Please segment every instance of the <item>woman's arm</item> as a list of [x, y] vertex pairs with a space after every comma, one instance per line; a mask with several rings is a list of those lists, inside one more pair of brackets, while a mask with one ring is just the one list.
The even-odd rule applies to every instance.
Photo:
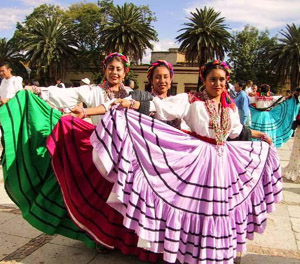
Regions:
[[260, 131], [254, 130], [251, 129], [251, 133], [253, 138], [259, 139], [266, 142], [270, 145], [274, 144], [273, 143], [271, 137], [265, 133]]
[[105, 105], [101, 105], [97, 107], [85, 108], [78, 106], [74, 107], [76, 108], [71, 109], [71, 115], [75, 117], [80, 118], [82, 119], [87, 117], [88, 116], [101, 115], [105, 114], [105, 113], [107, 109], [103, 106]]

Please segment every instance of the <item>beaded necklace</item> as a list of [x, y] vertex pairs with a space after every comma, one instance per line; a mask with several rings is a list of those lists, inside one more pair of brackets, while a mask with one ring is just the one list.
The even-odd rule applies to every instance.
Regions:
[[107, 81], [104, 84], [104, 88], [105, 92], [104, 96], [105, 102], [106, 102], [115, 98], [123, 98], [127, 97], [127, 91], [126, 91], [123, 83], [120, 83], [119, 90], [117, 91], [113, 91], [112, 87], [110, 87]]
[[230, 131], [231, 125], [229, 113], [229, 107], [224, 107], [221, 103], [220, 106], [220, 111], [221, 112], [217, 111], [218, 107], [214, 99], [210, 99], [208, 94], [206, 90], [205, 89], [202, 93], [206, 108], [211, 120], [211, 123], [214, 131], [215, 137], [216, 142], [218, 146], [224, 145], [226, 138]]

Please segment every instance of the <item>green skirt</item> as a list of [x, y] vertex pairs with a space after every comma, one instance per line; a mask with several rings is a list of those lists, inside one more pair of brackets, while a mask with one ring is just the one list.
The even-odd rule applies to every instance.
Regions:
[[0, 107], [0, 120], [4, 133], [5, 151], [2, 162], [5, 188], [7, 193], [14, 202], [20, 209], [24, 218], [34, 227], [47, 234], [59, 234], [74, 239], [82, 241], [89, 247], [95, 247], [95, 243], [82, 231], [76, 226], [70, 218], [65, 207], [61, 191], [51, 165], [51, 159], [46, 146], [46, 140], [49, 135], [61, 116], [60, 112], [52, 108], [46, 103], [38, 97], [27, 90], [21, 91], [6, 104]]

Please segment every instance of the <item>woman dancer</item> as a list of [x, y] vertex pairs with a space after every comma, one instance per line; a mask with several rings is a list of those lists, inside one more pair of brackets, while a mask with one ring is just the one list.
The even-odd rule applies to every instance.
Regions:
[[164, 99], [154, 98], [153, 102], [157, 117], [163, 120], [184, 119], [192, 130], [192, 136], [157, 120], [130, 110], [113, 110], [104, 117], [91, 137], [91, 141], [94, 148], [94, 161], [99, 171], [114, 184], [108, 202], [113, 207], [123, 214], [123, 224], [137, 233], [140, 239], [140, 246], [146, 247], [151, 251], [163, 254], [164, 260], [173, 263], [178, 259], [182, 263], [232, 263], [238, 251], [245, 251], [246, 238], [253, 238], [254, 232], [262, 232], [266, 226], [267, 213], [275, 210], [274, 202], [281, 201], [281, 181], [279, 160], [275, 148], [264, 142], [266, 135], [261, 136], [261, 142], [225, 142], [227, 137], [236, 138], [242, 130], [237, 110], [225, 91], [229, 75], [229, 68], [224, 62], [214, 61], [205, 65], [200, 71], [206, 88], [202, 93], [182, 94]]
[[[62, 118], [60, 112], [52, 108], [40, 98], [25, 90], [17, 94], [15, 99], [11, 100], [7, 106], [0, 109], [0, 119], [4, 129], [4, 137], [8, 149], [5, 155], [3, 169], [5, 181], [5, 189], [14, 202], [19, 206], [25, 219], [36, 228], [48, 234], [59, 234], [83, 241], [88, 247], [96, 247], [93, 237], [87, 235], [77, 222], [73, 223], [67, 212], [60, 188], [51, 167], [51, 162], [55, 163], [55, 159], [64, 162], [64, 174], [73, 167], [78, 169], [81, 165], [85, 170], [90, 171], [89, 176], [97, 180], [98, 185], [104, 180], [93, 166], [89, 138], [95, 126], [80, 119], [74, 119], [69, 116]], [[122, 86], [122, 80], [128, 70], [128, 59], [120, 53], [113, 53], [106, 57], [103, 64], [107, 83], [103, 86], [96, 86], [91, 90], [85, 87], [70, 89], [68, 94], [71, 98], [55, 97], [52, 87], [43, 91], [48, 95], [48, 99], [52, 104], [56, 100], [58, 107], [66, 106], [71, 103], [83, 100], [90, 105], [106, 104], [117, 95], [119, 97], [127, 96], [127, 88]], [[126, 230], [121, 223], [122, 216], [109, 207], [105, 211], [105, 196], [111, 187], [109, 183], [103, 187], [103, 192], [98, 194], [101, 198], [97, 205], [103, 204], [101, 220], [101, 237], [104, 244], [111, 248], [116, 247], [120, 249], [125, 253], [139, 255], [141, 259], [147, 260], [152, 258], [151, 254], [145, 254], [143, 250], [136, 248], [137, 238], [132, 231]], [[66, 134], [64, 142], [67, 146], [59, 153], [50, 153], [55, 156], [52, 162], [46, 148], [46, 139], [58, 121], [60, 127], [70, 127], [72, 131]], [[64, 154], [67, 148], [71, 148], [75, 145], [82, 149], [80, 160], [73, 163], [72, 158]], [[53, 133], [50, 138], [63, 136]], [[86, 176], [78, 171], [76, 175]], [[88, 163], [81, 164], [86, 158]], [[97, 118], [92, 120], [97, 123]], [[77, 154], [73, 152], [73, 158]]]
[[[130, 87], [124, 86], [123, 81], [129, 71], [129, 61], [127, 57], [120, 53], [115, 52], [108, 55], [103, 62], [103, 69], [105, 76], [104, 83], [97, 85], [85, 85], [75, 88], [61, 89], [54, 86], [46, 87], [36, 87], [34, 86], [26, 88], [41, 96], [40, 97], [45, 101], [56, 108], [68, 110], [74, 107], [81, 102], [83, 102], [89, 107], [82, 110], [82, 117], [86, 117], [89, 115], [89, 111], [93, 111], [93, 107], [98, 107], [99, 114], [104, 114], [107, 110], [112, 101], [116, 98], [125, 98], [132, 89]], [[91, 117], [93, 124], [97, 124], [101, 119], [100, 115], [95, 115]]]
[[289, 140], [293, 133], [292, 127], [292, 123], [298, 111], [299, 107], [298, 102], [293, 98], [281, 96], [271, 96], [270, 91], [270, 86], [266, 84], [262, 84], [260, 87], [260, 96], [250, 97], [250, 102], [255, 103], [256, 107], [250, 107], [251, 115], [251, 124], [250, 128], [253, 129], [265, 132], [271, 137], [273, 142], [276, 147], [280, 147], [281, 145]]

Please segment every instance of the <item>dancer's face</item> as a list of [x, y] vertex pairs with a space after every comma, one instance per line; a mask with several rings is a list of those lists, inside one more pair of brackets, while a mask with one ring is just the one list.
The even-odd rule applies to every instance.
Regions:
[[221, 97], [222, 92], [226, 89], [226, 73], [224, 70], [220, 69], [212, 69], [206, 77], [204, 81], [205, 88], [208, 94], [213, 98]]
[[152, 78], [152, 84], [154, 92], [163, 97], [166, 97], [167, 95], [168, 90], [171, 88], [171, 83], [172, 81], [169, 69], [164, 66], [159, 66], [154, 69], [154, 70]]
[[123, 63], [119, 61], [115, 60], [112, 60], [107, 66], [105, 70], [105, 75], [106, 79], [109, 83], [112, 86], [120, 84], [124, 79], [126, 74], [125, 71]]

